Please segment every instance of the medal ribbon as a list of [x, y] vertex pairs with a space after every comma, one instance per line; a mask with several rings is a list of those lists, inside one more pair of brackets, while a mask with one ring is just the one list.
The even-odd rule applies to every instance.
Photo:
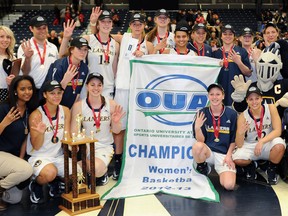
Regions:
[[211, 115], [212, 113], [213, 127], [214, 131], [214, 135], [216, 139], [219, 139], [220, 123], [220, 117], [222, 113], [224, 108], [223, 109], [223, 106], [220, 114], [218, 118], [217, 125], [216, 124], [216, 120], [211, 108], [210, 109]]
[[33, 41], [36, 49], [38, 53], [38, 57], [39, 55], [41, 65], [44, 65], [46, 52], [46, 41], [44, 42], [43, 49], [43, 55], [42, 57], [37, 43], [35, 39], [33, 37]]
[[251, 110], [250, 111], [251, 115], [252, 115], [254, 120], [255, 126], [257, 133], [258, 138], [261, 139], [262, 132], [263, 126], [263, 122], [264, 110], [261, 105], [261, 109], [260, 120], [259, 126], [258, 126], [256, 118], [254, 117]]
[[[222, 52], [223, 60], [223, 64], [225, 68], [226, 69], [227, 69], [229, 64], [228, 59], [228, 57], [226, 57], [225, 52], [224, 46], [222, 46]], [[232, 50], [234, 46], [232, 45], [228, 54], [229, 57], [229, 54]]]
[[[158, 33], [157, 34], [157, 40], [159, 44], [161, 41], [161, 39]], [[160, 55], [165, 49], [166, 48], [163, 48], [159, 50]], [[168, 32], [166, 32], [165, 37], [163, 39], [168, 37]]]
[[204, 56], [205, 54], [205, 48], [203, 43], [202, 50], [202, 54], [200, 53], [200, 49], [198, 47], [197, 43], [194, 42], [193, 44], [194, 46], [197, 50], [198, 57], [199, 56]]
[[[177, 48], [175, 48], [178, 55], [181, 55], [180, 50]], [[187, 49], [186, 48], [186, 53], [183, 53], [183, 55], [187, 55], [189, 50]]]
[[50, 123], [52, 127], [53, 133], [53, 137], [56, 138], [58, 132], [59, 116], [59, 108], [57, 105], [57, 112], [56, 123], [56, 127], [54, 131], [54, 126], [52, 120], [52, 118], [48, 109], [46, 105], [43, 106], [43, 107], [45, 111], [46, 115], [47, 116]]
[[105, 62], [107, 62], [108, 64], [109, 60], [109, 53], [110, 41], [110, 37], [107, 42], [107, 47], [105, 51], [101, 38], [99, 32], [97, 35], [98, 39], [101, 44], [102, 48], [104, 51]]
[[[80, 62], [77, 67], [78, 72], [77, 77], [75, 80], [74, 76], [71, 81], [72, 88], [73, 90], [73, 92], [74, 94], [78, 85], [79, 74]], [[69, 57], [69, 66], [71, 64], [72, 66], [72, 59], [70, 55]]]
[[96, 117], [96, 115], [94, 111], [95, 110], [92, 106], [89, 100], [89, 97], [87, 101], [88, 103], [88, 105], [92, 108], [92, 112], [93, 114], [94, 120], [96, 127], [97, 130], [101, 129], [100, 128], [101, 122], [100, 124], [101, 108], [102, 108], [101, 106], [98, 113], [98, 117]]

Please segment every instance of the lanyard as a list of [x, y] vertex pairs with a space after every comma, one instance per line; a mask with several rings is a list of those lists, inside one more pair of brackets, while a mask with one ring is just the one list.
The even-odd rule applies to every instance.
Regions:
[[211, 107], [210, 106], [210, 111], [212, 115], [213, 125], [215, 139], [214, 140], [215, 142], [219, 142], [219, 138], [220, 124], [220, 118], [224, 108], [223, 107], [222, 105], [222, 109], [220, 114], [218, 118], [217, 125], [216, 124], [216, 119], [212, 111]]
[[103, 44], [101, 40], [100, 34], [98, 33], [97, 35], [98, 39], [101, 44], [102, 48], [104, 51], [105, 63], [108, 63], [109, 61], [109, 53], [110, 41], [110, 37], [107, 42], [107, 47], [105, 51]]
[[40, 59], [40, 64], [43, 65], [44, 65], [46, 52], [46, 42], [44, 42], [43, 49], [43, 55], [42, 57], [37, 43], [35, 39], [33, 37], [33, 41], [36, 49], [38, 53], [38, 55]]
[[193, 42], [194, 46], [197, 50], [198, 57], [199, 56], [204, 56], [205, 54], [205, 47], [203, 43], [202, 50], [202, 54], [200, 53], [200, 49], [198, 49], [198, 47], [197, 43], [194, 42], [194, 44]]
[[58, 129], [59, 119], [59, 108], [57, 105], [57, 113], [56, 117], [57, 115], [56, 120], [56, 127], [54, 131], [54, 126], [52, 120], [52, 118], [48, 109], [46, 105], [43, 106], [43, 107], [50, 123], [52, 127], [53, 133], [53, 138], [57, 138]]
[[180, 53], [180, 50], [177, 48], [175, 48], [178, 55], [187, 55], [189, 50], [187, 48], [186, 51], [185, 53]]
[[[223, 64], [226, 70], [227, 68], [228, 70], [228, 66], [229, 64], [228, 59], [225, 54], [225, 49], [223, 45], [222, 48], [222, 52], [223, 60]], [[233, 44], [230, 49], [229, 53], [231, 52], [234, 46]], [[227, 55], [229, 56], [229, 54]]]
[[95, 131], [99, 131], [100, 129], [100, 128], [101, 122], [100, 124], [101, 117], [101, 113], [102, 105], [100, 108], [98, 114], [98, 115], [97, 117], [95, 113], [94, 109], [95, 110], [92, 106], [89, 100], [89, 97], [87, 101], [88, 103], [88, 104], [92, 109], [92, 111], [94, 119], [95, 125], [97, 130]]
[[261, 139], [263, 124], [264, 109], [263, 109], [261, 105], [261, 109], [260, 120], [259, 126], [258, 126], [256, 118], [254, 117], [251, 110], [250, 111], [251, 115], [252, 115], [254, 120], [255, 126], [257, 133], [258, 139]]
[[[74, 76], [71, 81], [72, 88], [73, 90], [73, 94], [77, 93], [76, 92], [76, 89], [78, 85], [79, 74], [80, 62], [77, 67], [78, 73], [77, 72], [77, 77], [75, 80]], [[72, 66], [72, 59], [70, 55], [69, 57], [69, 66], [71, 64]]]
[[[161, 39], [158, 33], [157, 34], [157, 40], [159, 44], [161, 41]], [[163, 48], [159, 50], [160, 55], [165, 49], [166, 48]], [[168, 37], [168, 33], [167, 31], [163, 39]]]

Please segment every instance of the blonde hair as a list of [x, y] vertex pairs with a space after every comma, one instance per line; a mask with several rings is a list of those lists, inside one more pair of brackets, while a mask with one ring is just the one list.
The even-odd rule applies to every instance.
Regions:
[[11, 30], [11, 29], [5, 26], [0, 26], [0, 30], [3, 30], [11, 39], [10, 43], [6, 50], [7, 55], [8, 53], [9, 59], [14, 59], [14, 54], [13, 56], [14, 50], [14, 49], [16, 41], [14, 35], [14, 34]]

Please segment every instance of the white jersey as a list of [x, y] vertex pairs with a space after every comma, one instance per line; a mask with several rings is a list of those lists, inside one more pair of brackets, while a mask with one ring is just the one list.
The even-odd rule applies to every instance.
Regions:
[[54, 127], [54, 129], [52, 129], [52, 125], [50, 123], [49, 119], [45, 113], [42, 106], [38, 107], [38, 109], [42, 115], [42, 122], [46, 124], [46, 129], [44, 135], [44, 139], [43, 144], [39, 150], [35, 150], [32, 145], [30, 139], [30, 132], [28, 135], [27, 144], [27, 148], [26, 150], [28, 155], [35, 156], [53, 157], [57, 157], [63, 154], [62, 146], [61, 141], [63, 139], [64, 135], [64, 127], [65, 115], [64, 113], [63, 106], [59, 105], [59, 116], [58, 129], [57, 133], [58, 141], [57, 143], [52, 143], [52, 137], [53, 137], [56, 125], [56, 118], [52, 118], [52, 123]]
[[[168, 35], [167, 40], [166, 44], [167, 42], [166, 48], [169, 48], [170, 49], [175, 47], [174, 34], [175, 33], [169, 32]], [[156, 46], [159, 42], [156, 36], [152, 42], [153, 46]], [[162, 39], [163, 38], [159, 39], [162, 40]]]
[[[175, 48], [169, 49], [170, 51], [169, 55], [170, 54], [179, 55], [184, 55], [182, 54], [178, 54]], [[187, 49], [188, 51], [186, 55], [195, 56], [196, 56], [195, 52], [193, 50]]]
[[105, 99], [105, 105], [100, 109], [94, 110], [95, 114], [95, 115], [98, 119], [99, 110], [100, 112], [100, 131], [97, 131], [96, 124], [95, 126], [94, 116], [92, 112], [92, 108], [88, 105], [87, 100], [88, 99], [81, 100], [82, 113], [83, 119], [82, 123], [84, 128], [86, 132], [86, 136], [89, 137], [92, 130], [94, 133], [94, 138], [98, 140], [99, 141], [95, 143], [97, 148], [106, 147], [107, 145], [111, 145], [114, 142], [112, 133], [111, 128], [111, 118], [110, 105], [110, 101], [106, 96]]
[[[55, 62], [54, 61], [58, 59], [58, 51], [57, 47], [53, 44], [46, 40], [46, 52], [44, 61], [44, 65], [41, 65], [41, 62], [40, 57], [36, 48], [34, 42], [33, 38], [29, 40], [31, 44], [31, 48], [33, 49], [33, 55], [31, 61], [31, 69], [29, 73], [29, 74], [34, 80], [37, 89], [40, 89], [45, 79], [51, 64]], [[25, 59], [24, 51], [23, 51], [21, 46], [20, 45], [18, 49], [17, 56], [18, 58], [22, 58], [22, 64], [24, 63]], [[44, 46], [38, 44], [39, 52], [40, 50], [41, 57], [43, 57]], [[23, 73], [20, 69], [20, 75], [23, 75]]]
[[[122, 89], [129, 90], [130, 82], [130, 64], [129, 59], [130, 61], [131, 57], [126, 55], [128, 52], [131, 53], [131, 50], [129, 44], [129, 39], [133, 37], [131, 33], [124, 33], [123, 37], [121, 41], [120, 49], [120, 53], [118, 63], [116, 79], [116, 89]], [[146, 55], [148, 54], [148, 48], [147, 50], [146, 40], [143, 40], [140, 45], [139, 50], [143, 52], [145, 56]], [[132, 51], [133, 52], [136, 50]]]
[[7, 83], [6, 82], [6, 77], [8, 76], [6, 72], [4, 71], [3, 64], [3, 60], [5, 59], [0, 56], [0, 89], [7, 89], [8, 87]]
[[246, 76], [245, 77], [246, 81], [251, 80], [253, 82], [257, 82], [258, 78], [257, 77], [256, 70], [256, 66], [255, 62], [252, 57], [250, 54], [249, 59], [251, 66], [252, 72], [250, 77]]
[[[244, 116], [249, 125], [249, 128], [247, 132], [247, 136], [245, 138], [245, 142], [250, 143], [256, 143], [258, 142], [258, 138], [257, 131], [255, 125], [254, 119], [250, 112], [248, 110], [250, 109], [246, 109], [244, 112]], [[265, 109], [264, 110], [263, 122], [262, 135], [260, 136], [264, 137], [269, 134], [272, 130], [272, 121], [268, 104], [265, 104], [261, 107]], [[258, 118], [257, 123], [259, 127], [260, 122]]]
[[101, 74], [104, 78], [104, 83], [102, 95], [107, 96], [111, 99], [111, 93], [115, 92], [114, 91], [115, 79], [112, 65], [116, 54], [116, 41], [112, 38], [110, 36], [109, 49], [109, 58], [107, 64], [105, 61], [105, 52], [107, 48], [108, 43], [102, 44], [100, 42], [98, 38], [93, 34], [92, 34], [90, 35], [89, 36], [89, 45], [91, 49], [88, 54], [88, 63], [89, 71], [90, 73], [97, 72]]

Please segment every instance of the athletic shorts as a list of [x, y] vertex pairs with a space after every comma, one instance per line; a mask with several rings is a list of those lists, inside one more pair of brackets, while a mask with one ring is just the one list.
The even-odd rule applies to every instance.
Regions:
[[[45, 157], [41, 156], [37, 157], [30, 157], [28, 161], [31, 165], [33, 168], [33, 175], [36, 177], [40, 174], [41, 170], [47, 165], [52, 163], [58, 170], [58, 172], [57, 176], [64, 177], [64, 155], [61, 155], [57, 157]], [[72, 173], [72, 160], [73, 159], [69, 158], [69, 175], [73, 174]], [[81, 167], [77, 164], [77, 172], [82, 172], [82, 171]]]
[[[103, 161], [106, 166], [108, 167], [109, 164], [112, 159], [114, 152], [113, 146], [111, 145], [107, 145], [104, 147], [100, 146], [102, 147], [97, 147], [97, 143], [96, 142], [95, 149], [95, 158], [97, 158]], [[87, 158], [90, 159], [90, 155], [89, 146], [88, 147], [88, 151]]]
[[233, 160], [240, 160], [238, 159], [247, 160], [261, 160], [259, 159], [265, 160], [269, 160], [270, 152], [273, 147], [278, 144], [281, 144], [286, 147], [285, 141], [282, 138], [278, 137], [276, 138], [275, 138], [271, 141], [263, 145], [262, 151], [260, 156], [256, 156], [254, 153], [254, 150], [257, 144], [258, 143], [248, 143], [244, 141], [244, 143], [242, 147], [235, 150], [232, 155]]

